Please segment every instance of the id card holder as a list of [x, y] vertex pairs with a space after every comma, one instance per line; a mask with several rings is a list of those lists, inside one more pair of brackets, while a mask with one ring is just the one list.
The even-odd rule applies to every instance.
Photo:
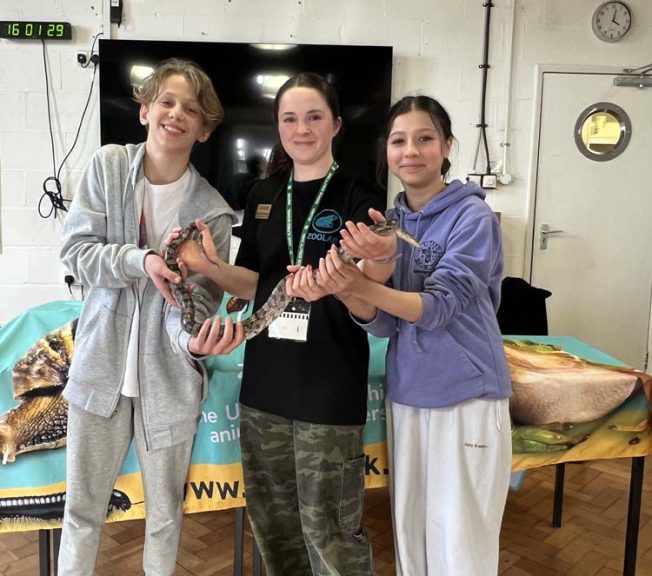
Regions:
[[307, 338], [308, 326], [310, 314], [310, 303], [304, 300], [293, 298], [279, 318], [278, 318], [268, 326], [268, 334], [270, 338], [290, 340], [300, 342], [306, 342]]

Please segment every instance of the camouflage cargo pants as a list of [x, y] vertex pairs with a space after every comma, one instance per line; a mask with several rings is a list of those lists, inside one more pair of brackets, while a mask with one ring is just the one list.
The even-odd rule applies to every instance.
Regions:
[[372, 576], [371, 546], [361, 522], [364, 494], [363, 426], [319, 425], [290, 420], [240, 405], [241, 444], [248, 515], [269, 576]]

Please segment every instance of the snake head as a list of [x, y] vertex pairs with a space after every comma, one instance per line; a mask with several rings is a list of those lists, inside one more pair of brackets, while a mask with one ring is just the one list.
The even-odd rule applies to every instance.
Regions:
[[387, 236], [391, 234], [396, 234], [397, 237], [407, 243], [420, 249], [421, 245], [413, 235], [401, 229], [398, 219], [392, 219], [387, 221], [373, 224], [368, 228], [373, 232], [381, 236]]
[[378, 222], [368, 226], [369, 230], [378, 235], [383, 236], [387, 236], [391, 234], [396, 232], [397, 229], [399, 229], [399, 223], [397, 219], [393, 219], [382, 222]]
[[420, 242], [411, 234], [397, 227], [396, 232], [397, 237], [409, 244], [417, 248], [421, 248]]

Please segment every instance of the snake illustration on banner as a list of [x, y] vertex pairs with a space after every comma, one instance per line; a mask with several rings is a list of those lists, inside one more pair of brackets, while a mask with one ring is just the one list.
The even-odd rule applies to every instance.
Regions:
[[[0, 498], [0, 524], [4, 521], [16, 521], [32, 519], [58, 521], [62, 521], [64, 512], [66, 493], [60, 492], [51, 494]], [[127, 511], [132, 505], [127, 494], [113, 488], [107, 510], [107, 517], [118, 511]]]

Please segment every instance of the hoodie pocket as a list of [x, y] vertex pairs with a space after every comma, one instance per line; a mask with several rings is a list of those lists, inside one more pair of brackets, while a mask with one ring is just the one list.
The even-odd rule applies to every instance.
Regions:
[[89, 309], [87, 314], [82, 314], [80, 318], [77, 331], [75, 337], [76, 341], [86, 337], [89, 333], [100, 321], [104, 315], [108, 312], [104, 306], [100, 305], [94, 309]]
[[442, 350], [444, 357], [453, 360], [458, 360], [458, 367], [463, 372], [464, 376], [470, 379], [476, 378], [482, 376], [482, 372], [478, 369], [474, 363], [469, 357], [465, 349], [459, 344], [455, 340], [449, 332], [445, 330], [442, 342]]

